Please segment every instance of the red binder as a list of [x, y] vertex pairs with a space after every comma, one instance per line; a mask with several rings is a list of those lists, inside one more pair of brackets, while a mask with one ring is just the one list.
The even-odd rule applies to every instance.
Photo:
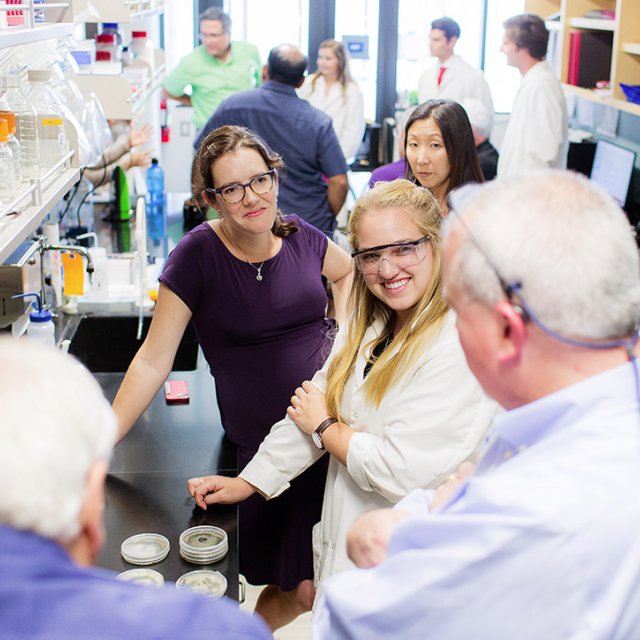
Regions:
[[578, 83], [579, 68], [580, 64], [581, 32], [570, 32], [567, 84], [577, 85]]

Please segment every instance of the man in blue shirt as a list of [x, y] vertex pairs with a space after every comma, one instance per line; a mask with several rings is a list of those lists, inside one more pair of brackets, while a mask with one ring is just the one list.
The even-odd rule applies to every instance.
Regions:
[[457, 328], [470, 367], [486, 391], [507, 410], [495, 420], [493, 432], [473, 475], [461, 481], [460, 474], [439, 491], [415, 491], [392, 509], [366, 513], [350, 530], [350, 556], [362, 568], [332, 577], [321, 588], [325, 595], [315, 615], [316, 638], [382, 639], [473, 638], [492, 640], [559, 638], [623, 640], [637, 637], [640, 626], [640, 502], [637, 495], [640, 484], [640, 380], [637, 360], [640, 310], [640, 262], [635, 239], [626, 216], [608, 196], [579, 175], [557, 171], [485, 184], [461, 202], [453, 200], [443, 246], [446, 297], [457, 314]]
[[295, 213], [329, 235], [334, 231], [336, 223], [335, 218], [344, 203], [348, 190], [347, 173], [348, 169], [332, 124], [331, 118], [297, 96], [296, 88], [301, 86], [307, 66], [307, 59], [294, 45], [282, 44], [270, 51], [266, 70], [267, 80], [260, 88], [236, 94], [224, 100], [210, 119], [195, 142], [195, 147], [199, 148], [209, 132], [223, 125], [238, 125], [247, 127], [259, 135], [269, 146], [283, 157], [286, 169], [280, 184], [278, 204], [283, 213]]
[[238, 611], [237, 606], [227, 599], [215, 600], [169, 587], [158, 588], [142, 586], [116, 580], [112, 572], [91, 568], [103, 541], [104, 481], [116, 432], [116, 419], [93, 376], [72, 358], [47, 346], [1, 337], [0, 342], [0, 506], [0, 637], [4, 640], [134, 639], [139, 640], [223, 638], [227, 640], [268, 639], [272, 637], [263, 622]]

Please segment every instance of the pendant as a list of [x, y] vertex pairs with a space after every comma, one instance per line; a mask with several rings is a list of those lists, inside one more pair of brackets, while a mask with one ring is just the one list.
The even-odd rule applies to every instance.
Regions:
[[256, 276], [256, 280], [260, 282], [264, 279], [259, 271]]

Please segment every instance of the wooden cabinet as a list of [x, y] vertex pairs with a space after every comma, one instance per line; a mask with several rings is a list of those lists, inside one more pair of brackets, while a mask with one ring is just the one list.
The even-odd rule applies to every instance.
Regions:
[[[525, 4], [526, 11], [535, 13], [546, 19], [554, 13], [560, 13], [560, 21], [548, 22], [548, 27], [559, 32], [561, 55], [559, 69], [560, 80], [564, 83], [567, 91], [581, 97], [619, 109], [640, 116], [640, 105], [628, 102], [620, 86], [620, 82], [632, 85], [640, 85], [640, 0], [528, 0]], [[601, 45], [606, 53], [600, 53], [599, 58], [606, 56], [609, 71], [608, 78], [610, 84], [608, 91], [590, 88], [568, 83], [571, 77], [572, 42], [576, 38], [571, 34], [586, 34], [594, 37], [584, 38], [583, 42], [596, 41], [603, 44], [610, 40], [610, 54], [606, 45]], [[616, 16], [612, 20], [588, 17], [588, 13], [596, 10], [613, 12]]]

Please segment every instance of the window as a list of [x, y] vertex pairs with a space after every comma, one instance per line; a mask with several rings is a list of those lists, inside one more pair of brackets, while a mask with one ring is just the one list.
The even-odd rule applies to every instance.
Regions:
[[520, 84], [521, 76], [517, 69], [507, 66], [505, 55], [499, 51], [502, 44], [504, 30], [502, 24], [507, 18], [524, 12], [524, 0], [488, 0], [487, 7], [487, 26], [485, 56], [485, 76], [491, 88], [495, 111], [510, 113], [512, 108], [514, 98]]
[[483, 23], [484, 0], [439, 0], [426, 3], [422, 0], [399, 0], [399, 39], [397, 69], [398, 106], [404, 107], [417, 100], [418, 81], [423, 70], [435, 64], [436, 60], [430, 56], [429, 39], [430, 25], [432, 21], [445, 15], [455, 20], [460, 25], [461, 35], [455, 51], [472, 65], [480, 67], [482, 47], [482, 34], [479, 26]]
[[377, 57], [378, 49], [378, 22], [379, 0], [336, 0], [335, 27], [335, 39], [341, 41], [344, 35], [368, 35], [368, 57], [364, 59], [351, 59], [350, 66], [353, 78], [358, 84], [363, 94], [364, 106], [364, 115], [367, 120], [375, 121], [376, 111]]
[[234, 39], [247, 41], [258, 47], [262, 61], [266, 62], [269, 51], [274, 47], [282, 43], [290, 43], [300, 47], [301, 51], [306, 51], [308, 44], [308, 0], [280, 0], [276, 3], [270, 3], [263, 0], [226, 0], [224, 11], [228, 13], [232, 20], [233, 25], [232, 34]]

